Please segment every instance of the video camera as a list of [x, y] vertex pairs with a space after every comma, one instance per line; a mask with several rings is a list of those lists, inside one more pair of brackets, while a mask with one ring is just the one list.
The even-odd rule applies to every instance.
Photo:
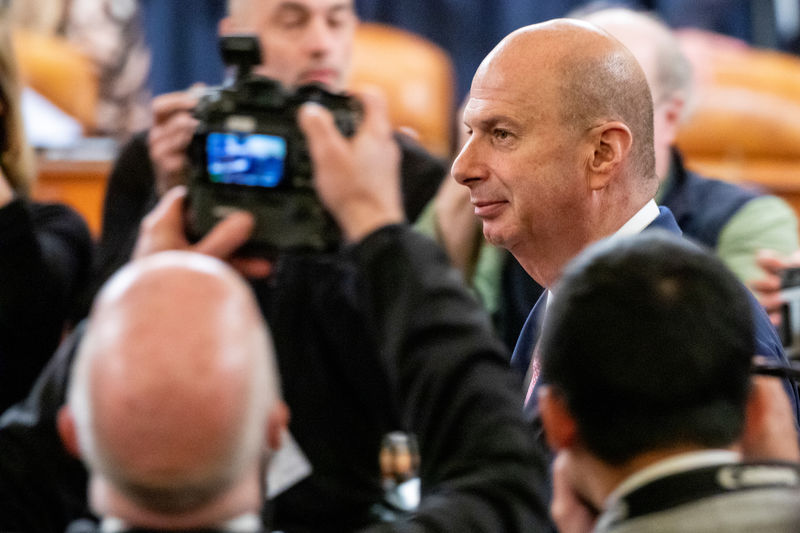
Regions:
[[295, 90], [286, 89], [276, 80], [252, 74], [252, 67], [262, 63], [259, 39], [251, 34], [221, 37], [220, 48], [223, 60], [235, 73], [231, 84], [207, 90], [193, 113], [199, 124], [188, 149], [189, 167], [187, 232], [191, 238], [199, 239], [218, 222], [234, 210], [247, 210], [255, 216], [255, 229], [243, 252], [248, 254], [271, 255], [281, 251], [324, 251], [334, 249], [342, 239], [339, 229], [316, 195], [312, 181], [312, 167], [305, 139], [297, 124], [297, 111], [306, 102], [318, 103], [331, 111], [338, 129], [346, 136], [352, 136], [362, 118], [362, 109], [358, 101], [346, 95], [334, 94], [315, 84], [303, 86]]
[[784, 302], [781, 309], [781, 323], [779, 329], [779, 333], [787, 356], [791, 359], [796, 359], [800, 358], [800, 268], [795, 267], [785, 269], [780, 272], [781, 284], [781, 297]]

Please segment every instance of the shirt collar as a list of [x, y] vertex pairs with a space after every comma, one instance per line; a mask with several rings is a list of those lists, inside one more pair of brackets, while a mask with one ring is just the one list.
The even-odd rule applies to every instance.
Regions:
[[738, 453], [726, 450], [705, 450], [680, 454], [657, 462], [633, 474], [622, 481], [607, 498], [605, 504], [605, 509], [609, 509], [626, 495], [656, 479], [677, 473], [708, 466], [740, 462], [741, 457]]
[[655, 220], [660, 214], [659, 208], [653, 199], [651, 199], [621, 227], [614, 233], [613, 237], [634, 235], [639, 233]]
[[[221, 531], [228, 533], [249, 533], [262, 531], [261, 523], [259, 517], [253, 513], [248, 513], [239, 516], [217, 527]], [[127, 525], [124, 521], [114, 517], [107, 517], [102, 520], [100, 527], [100, 533], [123, 533], [129, 530], [132, 526]]]

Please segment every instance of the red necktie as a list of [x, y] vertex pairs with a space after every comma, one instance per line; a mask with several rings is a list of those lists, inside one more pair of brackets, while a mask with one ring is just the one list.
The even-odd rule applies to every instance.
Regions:
[[534, 349], [531, 360], [531, 364], [529, 370], [530, 380], [524, 403], [524, 406], [528, 404], [531, 398], [533, 390], [538, 379], [540, 373], [539, 350], [539, 343], [537, 342]]

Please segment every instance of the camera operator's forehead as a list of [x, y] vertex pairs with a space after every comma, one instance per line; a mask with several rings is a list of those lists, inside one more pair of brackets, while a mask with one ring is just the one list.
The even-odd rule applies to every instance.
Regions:
[[352, 15], [355, 13], [353, 0], [268, 0], [264, 1], [254, 0], [246, 0], [250, 5], [251, 9], [260, 21], [284, 15], [301, 14], [346, 15]]

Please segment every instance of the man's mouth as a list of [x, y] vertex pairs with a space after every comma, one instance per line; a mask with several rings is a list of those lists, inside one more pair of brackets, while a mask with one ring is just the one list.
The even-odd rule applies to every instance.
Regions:
[[489, 218], [497, 215], [504, 209], [508, 202], [503, 200], [498, 200], [496, 201], [473, 201], [475, 215], [482, 218]]
[[337, 70], [329, 68], [318, 68], [316, 69], [311, 69], [303, 72], [300, 77], [299, 81], [299, 85], [311, 83], [320, 83], [326, 86], [330, 86], [335, 85], [338, 79], [338, 74]]

